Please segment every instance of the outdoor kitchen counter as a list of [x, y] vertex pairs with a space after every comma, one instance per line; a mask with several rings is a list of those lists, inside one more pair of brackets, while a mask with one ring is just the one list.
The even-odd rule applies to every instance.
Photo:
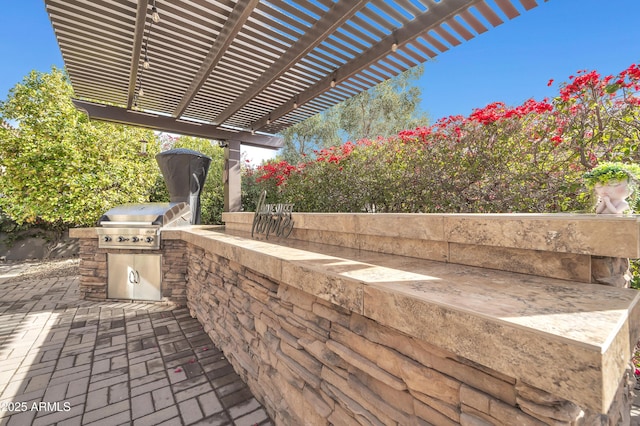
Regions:
[[611, 403], [629, 364], [640, 326], [639, 293], [634, 290], [433, 261], [295, 240], [257, 240], [242, 232], [219, 232], [202, 227], [164, 230], [164, 239], [178, 238], [219, 256], [230, 259], [273, 280], [293, 287], [405, 333], [583, 406], [604, 413]]

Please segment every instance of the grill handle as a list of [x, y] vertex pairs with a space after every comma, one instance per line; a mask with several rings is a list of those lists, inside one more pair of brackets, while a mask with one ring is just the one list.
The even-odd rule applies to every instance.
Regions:
[[128, 227], [144, 226], [148, 227], [153, 225], [153, 223], [151, 222], [135, 221], [119, 221], [121, 222], [113, 221], [104, 221], [99, 224], [104, 227], [115, 227], [113, 226]]

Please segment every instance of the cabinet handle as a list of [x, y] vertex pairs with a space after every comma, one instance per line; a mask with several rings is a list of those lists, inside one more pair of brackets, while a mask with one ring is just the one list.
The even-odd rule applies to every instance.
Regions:
[[128, 277], [130, 285], [131, 284], [139, 284], [140, 282], [140, 275], [138, 271], [136, 270], [131, 270], [129, 273], [129, 277]]

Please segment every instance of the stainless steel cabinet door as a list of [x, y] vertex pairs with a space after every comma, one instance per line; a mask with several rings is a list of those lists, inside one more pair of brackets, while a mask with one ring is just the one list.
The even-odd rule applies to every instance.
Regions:
[[157, 301], [161, 300], [161, 283], [162, 279], [161, 268], [161, 254], [108, 254], [108, 298]]

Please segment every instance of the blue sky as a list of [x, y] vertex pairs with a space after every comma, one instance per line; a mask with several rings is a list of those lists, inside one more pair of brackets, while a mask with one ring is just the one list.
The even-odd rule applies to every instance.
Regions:
[[[510, 105], [517, 105], [530, 98], [540, 99], [557, 94], [557, 86], [547, 87], [548, 80], [563, 81], [580, 69], [595, 69], [604, 74], [613, 74], [640, 60], [640, 0], [550, 0], [550, 1], [439, 56], [425, 65], [425, 73], [419, 82], [423, 99], [421, 107], [434, 120], [445, 116], [458, 114], [467, 115], [474, 109], [495, 101], [502, 101]], [[42, 0], [3, 0], [0, 18], [0, 55], [3, 59], [0, 69], [0, 99], [5, 100], [9, 90], [33, 69], [48, 72], [52, 65], [63, 67], [63, 62]]]
[[[425, 73], [420, 82], [423, 98], [422, 107], [434, 120], [445, 116], [460, 114], [466, 116], [475, 108], [482, 107], [492, 102], [501, 101], [513, 106], [518, 105], [530, 98], [541, 100], [545, 97], [554, 97], [558, 92], [557, 84], [582, 69], [596, 70], [603, 75], [616, 74], [634, 63], [640, 62], [640, 0], [550, 0], [534, 9], [485, 33], [466, 43], [436, 57], [434, 62], [425, 64]], [[547, 87], [549, 79], [555, 79], [555, 85]]]

